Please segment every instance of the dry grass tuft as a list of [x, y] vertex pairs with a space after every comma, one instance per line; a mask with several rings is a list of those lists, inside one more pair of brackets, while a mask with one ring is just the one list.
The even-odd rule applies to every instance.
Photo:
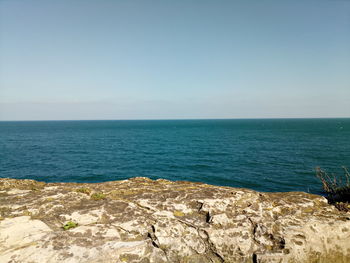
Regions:
[[338, 176], [334, 174], [330, 175], [319, 167], [316, 167], [316, 175], [320, 180], [322, 184], [324, 192], [325, 192], [330, 203], [334, 204], [339, 210], [346, 211], [350, 211], [350, 174], [346, 167], [342, 167], [344, 171], [344, 176]]

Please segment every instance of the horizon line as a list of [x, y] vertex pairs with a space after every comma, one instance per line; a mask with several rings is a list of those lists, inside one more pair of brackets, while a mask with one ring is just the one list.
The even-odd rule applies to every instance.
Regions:
[[271, 120], [294, 119], [350, 119], [350, 117], [262, 117], [250, 118], [240, 117], [238, 118], [162, 118], [156, 119], [158, 118], [152, 119], [153, 118], [145, 119], [57, 119], [27, 120], [0, 120], [0, 122], [40, 122], [51, 121], [53, 122], [58, 121], [56, 122], [63, 121], [179, 121], [184, 120], [182, 121], [189, 120]]

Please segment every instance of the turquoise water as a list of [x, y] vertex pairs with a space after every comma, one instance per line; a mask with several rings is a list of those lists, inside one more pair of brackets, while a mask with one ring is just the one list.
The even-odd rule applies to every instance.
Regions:
[[320, 184], [315, 177], [314, 168], [320, 166], [334, 172], [341, 172], [341, 165], [350, 166], [350, 119], [264, 119], [262, 120], [178, 120], [146, 121], [49, 121], [27, 122], [0, 122], [0, 177], [27, 178], [50, 182], [97, 182], [123, 179], [137, 176], [206, 182], [210, 184], [249, 188], [262, 191], [291, 191], [298, 190], [320, 194]]

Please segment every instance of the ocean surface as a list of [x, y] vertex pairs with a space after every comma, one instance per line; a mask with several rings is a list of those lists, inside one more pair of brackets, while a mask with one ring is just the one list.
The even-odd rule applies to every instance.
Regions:
[[120, 121], [44, 121], [22, 122], [0, 122], [0, 177], [25, 178], [48, 182], [98, 182], [123, 179], [139, 176], [149, 177], [153, 179], [162, 178], [173, 180], [183, 180], [204, 182], [209, 184], [249, 188], [261, 191], [302, 191], [321, 194], [321, 185], [315, 176], [315, 167], [319, 166], [331, 172], [342, 173], [341, 165], [350, 167], [350, 119], [248, 119], [246, 120], [174, 120]]

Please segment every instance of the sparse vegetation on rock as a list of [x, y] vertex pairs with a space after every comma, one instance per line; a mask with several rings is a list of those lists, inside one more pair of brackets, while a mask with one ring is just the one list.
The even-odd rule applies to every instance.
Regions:
[[90, 195], [91, 191], [89, 188], [81, 187], [83, 188], [80, 188], [76, 189], [76, 193], [77, 192], [85, 194]]
[[62, 227], [64, 230], [68, 230], [72, 228], [74, 228], [78, 226], [78, 223], [72, 221], [68, 221], [67, 223], [62, 226]]
[[99, 200], [107, 198], [106, 197], [106, 195], [102, 193], [94, 193], [91, 195], [91, 199], [95, 200]]
[[350, 174], [346, 167], [342, 167], [344, 171], [343, 176], [332, 174], [330, 175], [319, 167], [316, 167], [316, 176], [320, 179], [322, 183], [323, 189], [330, 203], [335, 205], [338, 209], [346, 211], [350, 211]]

